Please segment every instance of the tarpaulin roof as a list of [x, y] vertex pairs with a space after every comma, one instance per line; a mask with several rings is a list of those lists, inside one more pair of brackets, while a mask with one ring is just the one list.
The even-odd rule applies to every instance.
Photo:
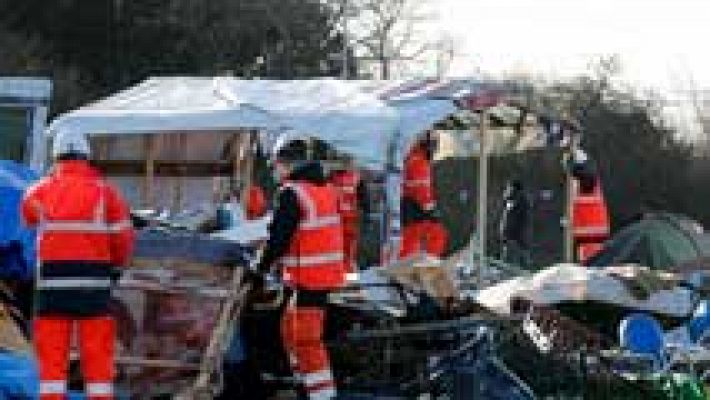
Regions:
[[136, 134], [177, 131], [189, 131], [232, 130], [242, 128], [267, 128], [273, 124], [273, 118], [265, 111], [246, 103], [235, 103], [233, 98], [226, 98], [216, 85], [216, 78], [200, 77], [160, 77], [148, 79], [113, 95], [64, 114], [55, 119], [47, 129], [50, 134], [61, 132], [73, 132], [87, 134]]
[[[37, 178], [37, 174], [27, 167], [16, 163], [12, 161], [0, 160], [0, 221], [0, 248], [5, 252], [11, 251], [8, 246], [13, 242], [21, 247], [15, 250], [19, 254], [7, 254], [9, 257], [0, 257], [0, 276], [9, 276], [25, 278], [30, 276], [34, 267], [35, 254], [35, 237], [34, 232], [24, 227], [20, 218], [20, 202], [26, 188]], [[13, 259], [19, 256], [23, 259]], [[13, 256], [12, 260], [8, 259]]]
[[49, 127], [48, 132], [71, 131], [89, 134], [121, 134], [190, 131], [230, 130], [242, 128], [253, 128], [268, 132], [271, 139], [284, 134], [316, 137], [334, 146], [337, 150], [352, 154], [361, 164], [380, 169], [386, 161], [387, 147], [394, 137], [405, 150], [418, 135], [455, 112], [454, 100], [481, 97], [501, 90], [497, 86], [472, 80], [347, 81], [332, 79], [318, 79], [287, 81], [271, 80], [247, 80], [231, 77], [160, 77], [149, 79], [116, 94], [60, 116]]
[[58, 117], [48, 128], [50, 134], [62, 131], [69, 131], [90, 134], [122, 134], [191, 131], [233, 130], [243, 128], [270, 132], [272, 137], [286, 133], [319, 138], [333, 145], [339, 150], [353, 154], [360, 163], [381, 168], [385, 160], [387, 138], [394, 134], [398, 128], [396, 112], [374, 96], [362, 92], [355, 86], [342, 81], [323, 79], [293, 81], [249, 80], [227, 77], [210, 78], [190, 77], [162, 77], [149, 79], [114, 95]]
[[399, 130], [397, 113], [383, 101], [347, 81], [331, 79], [320, 79], [289, 81], [265, 80], [244, 80], [229, 78], [218, 78], [219, 82], [218, 86], [224, 95], [235, 103], [247, 103], [266, 110], [278, 120], [279, 124], [272, 133], [272, 139], [284, 134], [294, 137], [303, 136], [312, 136], [327, 142], [340, 151], [351, 154], [360, 164], [380, 168], [386, 161], [388, 139]]

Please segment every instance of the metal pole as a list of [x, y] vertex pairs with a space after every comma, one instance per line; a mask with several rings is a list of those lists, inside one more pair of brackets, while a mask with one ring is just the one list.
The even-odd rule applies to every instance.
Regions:
[[[564, 240], [564, 261], [568, 263], [574, 262], [574, 239], [572, 229], [573, 228], [572, 224], [575, 189], [576, 183], [568, 167], [566, 169], [565, 173], [566, 181], [565, 211]], [[568, 153], [564, 155], [566, 164], [571, 158], [573, 153], [578, 146], [578, 138], [573, 133], [570, 139], [570, 147]]]
[[564, 218], [565, 222], [564, 227], [564, 262], [570, 263], [574, 262], [574, 243], [572, 231], [573, 200], [574, 196], [574, 180], [570, 172], [568, 170], [565, 174], [566, 178], [565, 214]]
[[479, 171], [478, 222], [479, 256], [478, 274], [479, 278], [479, 282], [482, 281], [486, 257], [486, 242], [487, 212], [488, 184], [488, 147], [487, 143], [488, 117], [488, 113], [487, 109], [482, 109], [481, 114], [480, 127], [479, 132], [480, 136], [479, 163]]

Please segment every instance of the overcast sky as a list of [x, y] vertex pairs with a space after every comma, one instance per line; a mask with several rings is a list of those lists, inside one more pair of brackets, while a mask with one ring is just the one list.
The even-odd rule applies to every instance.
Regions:
[[[470, 75], [478, 70], [487, 73], [525, 72], [550, 76], [569, 76], [582, 73], [593, 58], [602, 55], [618, 54], [622, 63], [622, 78], [637, 87], [658, 89], [671, 100], [682, 101], [677, 92], [694, 86], [710, 89], [710, 0], [432, 0], [437, 10], [438, 29], [445, 31], [457, 41], [457, 54], [449, 71], [449, 75]], [[683, 110], [674, 112], [674, 117], [683, 119]]]
[[458, 42], [458, 55], [450, 72], [456, 75], [472, 73], [478, 66], [484, 71], [514, 71], [521, 70], [568, 75], [582, 71], [593, 55], [608, 54], [620, 54], [626, 78], [637, 83], [666, 89], [675, 86], [675, 80], [691, 77], [698, 82], [710, 88], [710, 52], [707, 47], [710, 36], [710, 1], [704, 0], [438, 0], [439, 22], [440, 28], [450, 33]]

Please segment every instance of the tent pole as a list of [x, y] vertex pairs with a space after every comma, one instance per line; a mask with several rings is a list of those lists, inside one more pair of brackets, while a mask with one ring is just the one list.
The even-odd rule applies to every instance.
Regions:
[[482, 282], [486, 260], [487, 222], [488, 174], [488, 146], [487, 141], [488, 119], [488, 110], [484, 108], [481, 112], [481, 117], [479, 131], [480, 138], [479, 153], [479, 174], [478, 219], [477, 223], [478, 227], [479, 250], [478, 269], [478, 275], [479, 283]]
[[155, 174], [156, 142], [156, 135], [148, 135], [144, 136], [147, 149], [147, 156], [145, 162], [145, 177], [143, 195], [143, 203], [146, 208], [150, 208], [154, 207], [154, 186], [155, 182], [154, 178]]
[[[566, 186], [565, 207], [565, 214], [564, 218], [565, 222], [564, 229], [564, 261], [568, 263], [574, 263], [574, 242], [572, 220], [574, 211], [575, 181], [568, 167], [565, 171]], [[570, 160], [574, 151], [579, 147], [578, 138], [573, 133], [570, 140], [570, 150], [564, 155], [565, 161]]]

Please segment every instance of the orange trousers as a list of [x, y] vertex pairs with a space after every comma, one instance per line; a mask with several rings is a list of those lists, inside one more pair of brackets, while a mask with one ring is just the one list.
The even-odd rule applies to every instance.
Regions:
[[424, 253], [440, 257], [445, 253], [448, 240], [448, 236], [443, 226], [440, 222], [430, 221], [420, 221], [405, 225], [402, 230], [402, 239], [400, 251], [400, 259], [404, 259]]
[[115, 375], [114, 358], [114, 351], [116, 331], [115, 322], [111, 316], [104, 316], [81, 318], [70, 316], [39, 316], [34, 322], [34, 343], [40, 371], [40, 400], [65, 400], [67, 389], [69, 355], [72, 333], [75, 326], [78, 332], [78, 338], [82, 370], [87, 398], [91, 400], [113, 400], [113, 380]]
[[282, 339], [289, 358], [294, 375], [302, 381], [309, 400], [329, 400], [335, 398], [336, 394], [335, 382], [330, 367], [330, 362], [323, 339], [325, 313], [323, 309], [316, 307], [309, 307], [291, 306], [285, 311], [281, 323], [281, 329]]

